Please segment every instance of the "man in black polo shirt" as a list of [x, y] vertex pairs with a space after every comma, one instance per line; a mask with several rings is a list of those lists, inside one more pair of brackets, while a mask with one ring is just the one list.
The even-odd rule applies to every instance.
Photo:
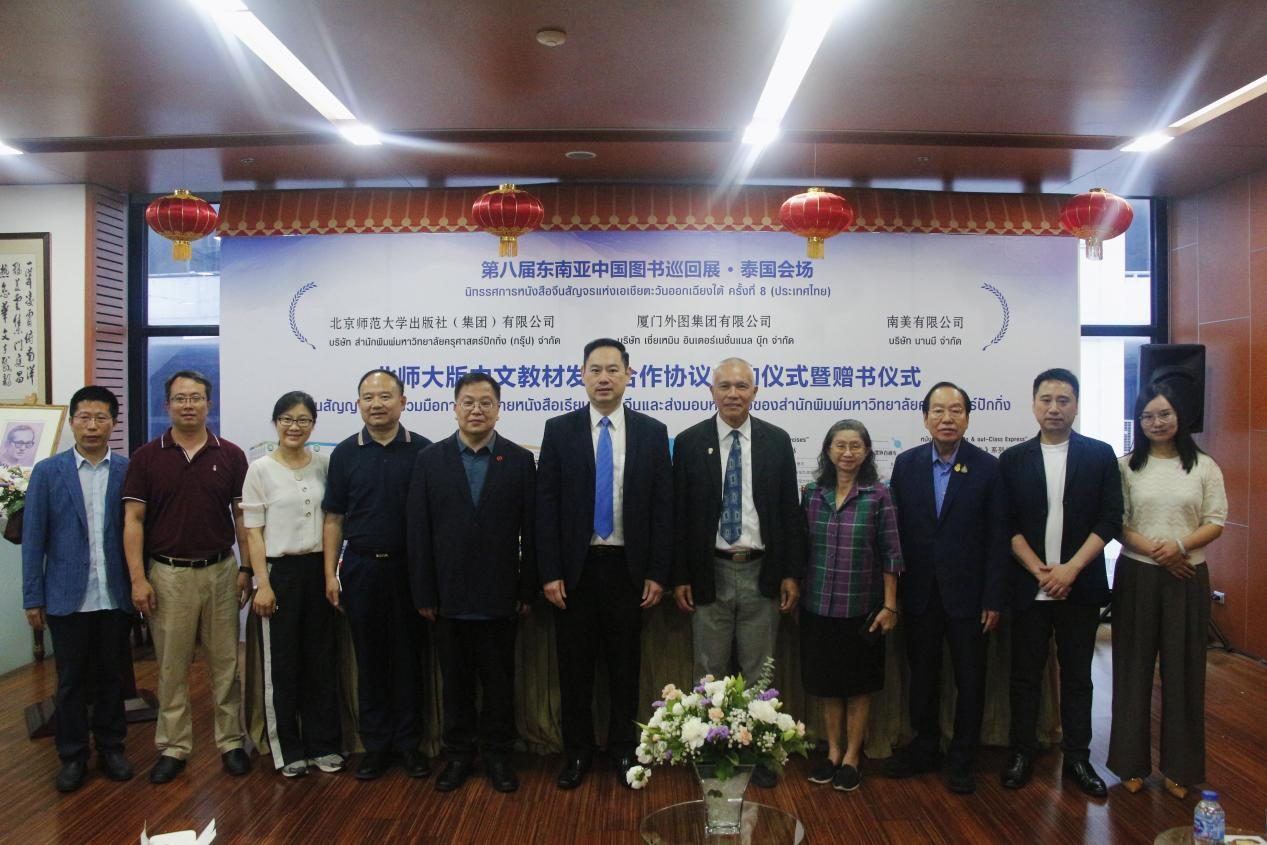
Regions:
[[[168, 783], [182, 770], [192, 749], [193, 736], [187, 672], [194, 655], [196, 639], [201, 638], [215, 696], [215, 737], [225, 771], [238, 776], [250, 770], [241, 721], [237, 664], [240, 610], [249, 588], [247, 543], [239, 504], [248, 463], [242, 449], [206, 430], [212, 383], [196, 371], [179, 371], [166, 380], [165, 390], [171, 428], [132, 454], [122, 492], [125, 507], [123, 543], [131, 580], [133, 605], [149, 618], [159, 670], [159, 711], [155, 741], [161, 756], [149, 775], [152, 783]], [[242, 567], [234, 566], [233, 544], [237, 539]]]
[[375, 369], [363, 376], [358, 386], [358, 404], [365, 427], [342, 442], [332, 451], [323, 508], [326, 513], [323, 538], [327, 598], [338, 608], [342, 588], [342, 609], [346, 612], [356, 654], [358, 674], [359, 733], [366, 752], [355, 775], [360, 780], [376, 779], [385, 771], [389, 751], [401, 752], [406, 774], [421, 778], [431, 773], [426, 757], [419, 751], [422, 674], [420, 655], [422, 621], [412, 604], [406, 553], [405, 510], [411, 475], [416, 456], [430, 441], [401, 427], [399, 420], [406, 402], [401, 381], [390, 371]]

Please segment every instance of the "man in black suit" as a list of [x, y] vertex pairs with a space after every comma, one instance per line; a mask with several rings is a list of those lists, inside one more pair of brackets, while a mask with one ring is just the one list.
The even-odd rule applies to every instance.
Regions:
[[[514, 648], [518, 615], [527, 612], [538, 590], [535, 556], [535, 464], [531, 453], [495, 432], [500, 406], [500, 384], [486, 372], [470, 372], [459, 378], [454, 394], [458, 432], [420, 452], [414, 467], [408, 499], [410, 579], [414, 603], [423, 617], [435, 623], [436, 641], [443, 681], [443, 741], [448, 762], [435, 783], [439, 793], [458, 789], [472, 771], [477, 747], [484, 758], [486, 773], [497, 792], [514, 792], [519, 784], [508, 762], [514, 739]], [[481, 711], [476, 711], [477, 685], [480, 689]]]
[[1103, 547], [1119, 534], [1123, 515], [1123, 501], [1118, 463], [1110, 445], [1078, 434], [1071, 429], [1078, 410], [1079, 380], [1067, 369], [1051, 369], [1039, 374], [1033, 382], [1033, 411], [1041, 429], [1037, 437], [1007, 449], [999, 461], [1009, 497], [1012, 553], [1021, 566], [1013, 568], [1012, 606], [1014, 611], [1010, 692], [1012, 758], [1001, 776], [1004, 787], [1018, 789], [1030, 780], [1037, 747], [1036, 732], [1039, 691], [1054, 631], [1060, 671], [1063, 771], [1088, 795], [1103, 798], [1108, 790], [1089, 760], [1093, 685], [1091, 667], [1101, 608], [1110, 601]]
[[[679, 609], [692, 614], [695, 679], [709, 674], [719, 678], [729, 673], [733, 645], [744, 679], [754, 682], [775, 650], [780, 615], [795, 608], [805, 564], [805, 523], [799, 507], [795, 455], [786, 431], [749, 415], [757, 390], [753, 368], [741, 358], [728, 358], [714, 368], [711, 392], [719, 413], [681, 432], [674, 444], [675, 550], [675, 598]], [[763, 767], [752, 776], [758, 786], [774, 786], [776, 777]]]
[[623, 407], [623, 395], [631, 374], [628, 355], [622, 343], [604, 337], [585, 346], [582, 378], [589, 400], [587, 407], [547, 420], [540, 455], [537, 491], [538, 558], [545, 597], [554, 605], [562, 712], [562, 730], [566, 761], [556, 784], [563, 790], [579, 786], [591, 764], [595, 748], [592, 703], [595, 662], [601, 654], [607, 667], [610, 693], [608, 744], [621, 783], [627, 786], [625, 773], [634, 763], [639, 684], [641, 610], [656, 605], [672, 571], [672, 473], [665, 425], [648, 416]]
[[898, 455], [889, 485], [898, 511], [900, 540], [906, 568], [899, 581], [910, 675], [909, 704], [914, 740], [890, 759], [885, 771], [889, 777], [906, 777], [936, 768], [940, 752], [940, 700], [943, 639], [949, 647], [957, 691], [954, 728], [947, 755], [947, 786], [953, 793], [968, 794], [976, 789], [970, 766], [978, 744], [983, 713], [986, 663], [986, 635], [996, 626], [1005, 601], [1009, 561], [1004, 490], [996, 458], [965, 439], [972, 407], [970, 396], [959, 386], [944, 381], [933, 386], [923, 400], [922, 413], [932, 443], [918, 445]]

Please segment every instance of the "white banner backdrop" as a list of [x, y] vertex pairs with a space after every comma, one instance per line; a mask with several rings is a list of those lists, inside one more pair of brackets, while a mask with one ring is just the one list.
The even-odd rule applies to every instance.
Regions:
[[753, 363], [760, 387], [752, 412], [788, 430], [796, 445], [803, 482], [810, 476], [827, 427], [840, 418], [859, 418], [871, 432], [882, 475], [887, 476], [896, 452], [927, 439], [918, 405], [931, 385], [943, 379], [960, 383], [975, 400], [968, 438], [996, 453], [1036, 432], [1030, 408], [1030, 385], [1037, 372], [1055, 365], [1078, 371], [1077, 242], [1066, 238], [850, 233], [828, 241], [825, 260], [807, 261], [799, 238], [764, 233], [586, 232], [533, 234], [521, 239], [519, 258], [497, 259], [495, 238], [475, 233], [225, 238], [221, 258], [221, 411], [223, 434], [247, 448], [275, 438], [270, 418], [275, 399], [287, 390], [304, 389], [318, 400], [316, 441], [334, 443], [359, 429], [355, 382], [368, 369], [383, 366], [402, 376], [408, 399], [404, 425], [434, 440], [453, 433], [453, 384], [466, 370], [485, 369], [501, 382], [503, 406], [498, 430], [535, 450], [546, 419], [586, 402], [580, 379], [582, 347], [593, 338], [609, 335], [626, 343], [636, 375], [626, 394], [627, 404], [663, 420], [672, 436], [713, 412], [708, 386], [713, 365], [732, 354]]

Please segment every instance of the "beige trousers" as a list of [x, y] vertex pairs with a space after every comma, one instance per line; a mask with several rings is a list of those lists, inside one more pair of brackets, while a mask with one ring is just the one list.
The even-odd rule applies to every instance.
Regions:
[[192, 752], [193, 736], [188, 674], [198, 637], [202, 642], [205, 662], [211, 674], [215, 713], [214, 728], [216, 744], [221, 753], [244, 746], [237, 665], [239, 634], [239, 610], [236, 594], [238, 571], [232, 554], [219, 563], [203, 568], [177, 567], [151, 560], [149, 577], [158, 606], [150, 621], [159, 669], [158, 693], [159, 711], [155, 739], [160, 754], [184, 760]]

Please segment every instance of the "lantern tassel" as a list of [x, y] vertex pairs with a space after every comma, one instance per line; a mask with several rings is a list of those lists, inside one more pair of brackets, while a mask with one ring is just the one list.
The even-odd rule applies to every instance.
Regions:
[[499, 240], [499, 257], [517, 257], [518, 253], [517, 246], [517, 236], [501, 236]]
[[807, 256], [811, 259], [823, 259], [825, 254], [824, 238], [811, 236], [807, 240]]
[[1103, 258], [1103, 242], [1100, 238], [1092, 236], [1085, 240], [1085, 256], [1088, 260], [1101, 261]]
[[178, 261], [189, 261], [192, 257], [191, 245], [189, 241], [179, 240], [173, 241], [173, 260]]

